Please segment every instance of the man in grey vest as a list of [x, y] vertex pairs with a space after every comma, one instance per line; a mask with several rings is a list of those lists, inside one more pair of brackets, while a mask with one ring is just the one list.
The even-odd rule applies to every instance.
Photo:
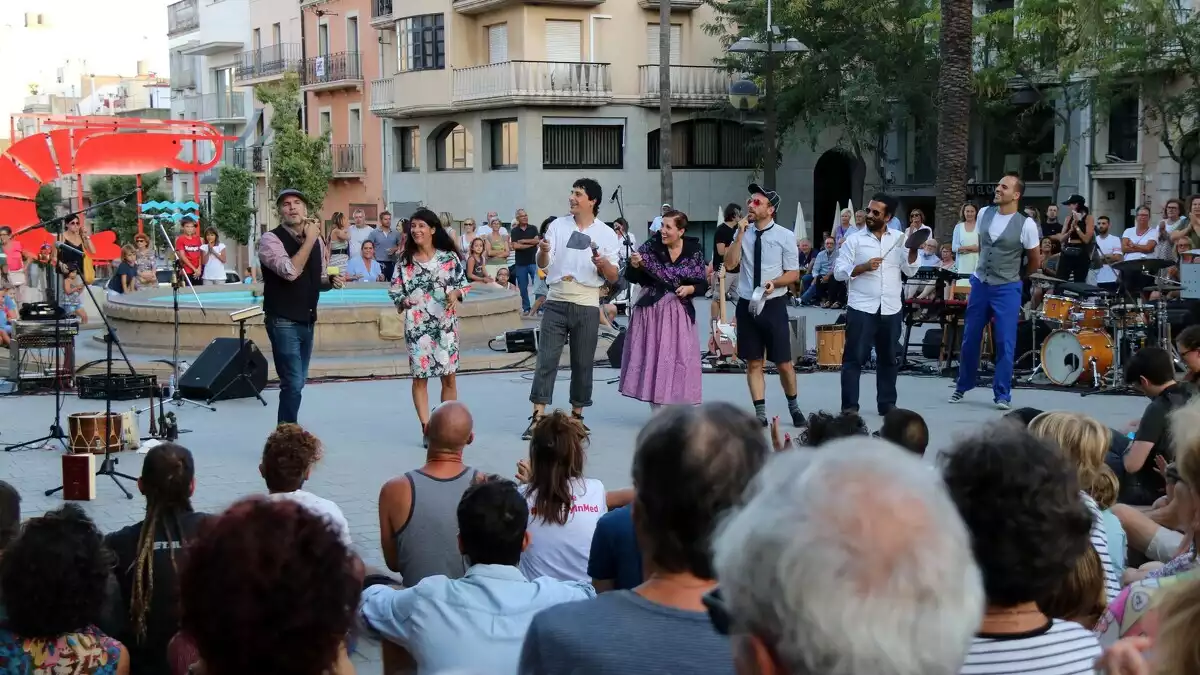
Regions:
[[993, 347], [997, 355], [993, 383], [994, 403], [999, 410], [1011, 409], [1011, 389], [1017, 328], [1022, 297], [1021, 260], [1027, 255], [1026, 273], [1031, 273], [1040, 268], [1039, 235], [1036, 222], [1017, 210], [1025, 185], [1017, 174], [1009, 173], [997, 185], [994, 195], [994, 206], [981, 209], [978, 218], [980, 252], [976, 270], [970, 280], [971, 289], [967, 306], [957, 385], [949, 401], [955, 403], [962, 401], [966, 392], [975, 388], [984, 329], [991, 321], [993, 326]]

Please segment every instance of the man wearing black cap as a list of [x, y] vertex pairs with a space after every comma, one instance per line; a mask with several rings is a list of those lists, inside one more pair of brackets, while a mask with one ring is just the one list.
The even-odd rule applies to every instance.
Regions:
[[274, 363], [280, 382], [278, 424], [297, 422], [303, 387], [306, 381], [313, 343], [319, 293], [331, 287], [342, 287], [342, 279], [326, 277], [325, 268], [327, 254], [321, 235], [321, 225], [317, 219], [307, 217], [308, 200], [300, 190], [286, 189], [278, 193], [277, 202], [281, 225], [263, 235], [259, 243], [258, 254], [264, 286], [263, 303], [266, 330], [271, 346]]
[[[796, 377], [792, 359], [787, 308], [787, 289], [799, 279], [799, 256], [793, 232], [775, 223], [774, 216], [781, 197], [775, 192], [752, 183], [748, 189], [751, 196], [747, 201], [748, 217], [738, 222], [738, 232], [733, 242], [727, 248], [723, 263], [728, 272], [740, 271], [737, 290], [739, 297], [735, 313], [737, 327], [738, 357], [747, 362], [747, 378], [757, 417], [764, 427], [768, 424], [765, 401], [765, 359], [772, 361], [778, 369], [793, 424], [799, 427], [805, 424], [804, 414], [798, 406]], [[757, 290], [762, 300], [753, 303]], [[754, 220], [755, 227], [749, 228], [750, 218]]]
[[1091, 264], [1094, 235], [1094, 221], [1088, 210], [1084, 199], [1081, 195], [1073, 194], [1062, 204], [1070, 209], [1062, 232], [1050, 237], [1061, 244], [1061, 253], [1057, 269], [1057, 276], [1062, 280], [1079, 283], [1086, 283]]

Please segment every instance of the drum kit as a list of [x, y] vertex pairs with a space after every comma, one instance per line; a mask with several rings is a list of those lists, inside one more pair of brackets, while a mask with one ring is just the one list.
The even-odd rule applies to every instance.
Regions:
[[[1034, 272], [1029, 278], [1035, 285], [1049, 290], [1036, 317], [1053, 329], [1038, 346], [1036, 330], [1039, 321], [1030, 322], [1034, 333], [1033, 349], [1034, 369], [1025, 382], [1032, 382], [1040, 372], [1052, 384], [1067, 387], [1083, 384], [1098, 390], [1124, 389], [1122, 360], [1145, 346], [1157, 344], [1171, 351], [1172, 343], [1166, 308], [1166, 294], [1180, 290], [1180, 283], [1162, 276], [1154, 277], [1155, 284], [1142, 290], [1159, 292], [1155, 302], [1143, 302], [1140, 293], [1132, 295], [1126, 286], [1122, 291], [1112, 292], [1087, 284], [1071, 282]], [[1126, 279], [1159, 273], [1171, 266], [1172, 262], [1156, 259], [1143, 259], [1116, 263], [1111, 266]]]

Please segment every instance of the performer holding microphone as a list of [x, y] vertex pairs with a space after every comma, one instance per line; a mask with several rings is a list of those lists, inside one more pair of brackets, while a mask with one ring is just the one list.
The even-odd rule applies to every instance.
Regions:
[[997, 355], [993, 384], [994, 403], [999, 410], [1011, 409], [1011, 388], [1016, 337], [1022, 294], [1021, 265], [1022, 257], [1027, 255], [1026, 273], [1034, 273], [1041, 265], [1038, 230], [1035, 222], [1023, 214], [1018, 214], [1018, 206], [1025, 184], [1016, 173], [1008, 173], [995, 188], [993, 206], [982, 209], [977, 217], [980, 251], [976, 269], [970, 280], [971, 287], [966, 314], [957, 386], [948, 402], [955, 403], [962, 401], [966, 392], [975, 387], [984, 329], [990, 322], [993, 327], [993, 342]]
[[1057, 277], [1068, 282], [1086, 283], [1091, 264], [1095, 227], [1094, 221], [1089, 212], [1083, 197], [1077, 194], [1072, 196], [1062, 204], [1070, 209], [1063, 232], [1051, 237], [1061, 244], [1061, 252], [1057, 269]]
[[911, 277], [918, 269], [918, 250], [928, 230], [918, 229], [913, 241], [906, 245], [904, 232], [888, 229], [887, 225], [896, 210], [897, 200], [889, 195], [880, 193], [873, 196], [867, 208], [867, 228], [849, 230], [838, 254], [833, 272], [836, 279], [845, 282], [848, 290], [843, 363], [841, 371], [841, 407], [844, 412], [859, 411], [859, 383], [862, 366], [868, 361], [872, 345], [877, 355], [877, 410], [882, 417], [895, 408], [897, 400], [897, 351], [902, 325], [902, 273]]

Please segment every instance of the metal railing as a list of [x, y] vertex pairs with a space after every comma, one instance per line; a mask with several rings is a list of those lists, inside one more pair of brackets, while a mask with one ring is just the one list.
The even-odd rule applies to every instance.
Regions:
[[[672, 65], [669, 72], [670, 82], [670, 96], [673, 101], [685, 101], [711, 102], [726, 99], [733, 76], [722, 68], [709, 66], [692, 66]], [[656, 65], [639, 65], [639, 91], [642, 97], [648, 99], [657, 99], [660, 94], [660, 67]]]
[[499, 63], [453, 70], [452, 98], [454, 102], [467, 102], [491, 99], [554, 100], [594, 100], [601, 102], [612, 97], [610, 65], [603, 63], [525, 61], [509, 61]]
[[330, 149], [330, 156], [333, 174], [360, 174], [365, 173], [364, 154], [364, 144], [331, 144]]
[[244, 96], [240, 92], [235, 93], [209, 94], [199, 96], [183, 97], [185, 118], [202, 121], [244, 119], [246, 115]]
[[302, 71], [302, 85], [311, 86], [336, 83], [346, 81], [362, 81], [361, 56], [360, 52], [340, 52], [312, 57], [306, 59]]
[[185, 33], [199, 28], [200, 22], [198, 11], [198, 0], [181, 0], [167, 6], [168, 22], [168, 36], [172, 36]]
[[375, 111], [381, 111], [393, 108], [395, 104], [394, 85], [394, 78], [389, 77], [372, 80], [370, 87], [370, 110]]
[[302, 45], [295, 43], [286, 43], [263, 47], [259, 49], [242, 52], [239, 56], [239, 61], [235, 69], [235, 81], [244, 81], [281, 75], [288, 72], [299, 72], [303, 62], [302, 55]]

